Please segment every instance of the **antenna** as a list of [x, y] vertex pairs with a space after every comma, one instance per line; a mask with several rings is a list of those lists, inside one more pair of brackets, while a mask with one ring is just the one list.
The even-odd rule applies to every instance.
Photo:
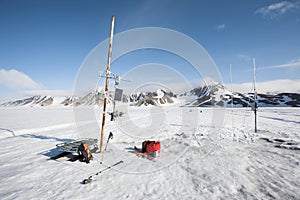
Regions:
[[[113, 111], [111, 121], [113, 121], [115, 117], [117, 117], [118, 113], [117, 115], [116, 108], [116, 100], [121, 101], [123, 91], [122, 89], [118, 89], [118, 88], [120, 81], [132, 82], [130, 80], [122, 79], [120, 75], [116, 74], [113, 74], [113, 78], [115, 81], [115, 86], [114, 84], [115, 91], [113, 103]], [[118, 97], [120, 98], [117, 98]]]
[[255, 86], [256, 82], [256, 67], [255, 58], [253, 58], [254, 74], [253, 73], [254, 78], [253, 76], [254, 86], [253, 84], [254, 88], [254, 109], [253, 107], [255, 118], [255, 133], [257, 133], [257, 111], [258, 107], [257, 102], [257, 97], [256, 84]]
[[[115, 95], [113, 102], [113, 112], [111, 114], [111, 120], [112, 122], [117, 115], [116, 110], [116, 108], [115, 110], [116, 106], [116, 98], [115, 100], [117, 90], [118, 88], [119, 83], [120, 85], [120, 81], [131, 82], [131, 80], [128, 80], [121, 78], [121, 76], [117, 74], [115, 74], [111, 72], [110, 72], [108, 76], [107, 75], [103, 76], [105, 75], [100, 75], [100, 77], [104, 77], [110, 79], [114, 79], [114, 86], [115, 92], [114, 97]], [[123, 90], [119, 89], [118, 92], [119, 92], [118, 95], [122, 96], [122, 94]], [[121, 100], [122, 99], [118, 100], [121, 101]]]
[[[112, 53], [112, 44], [113, 40], [114, 24], [114, 16], [112, 16], [112, 18], [110, 32], [109, 48], [108, 55], [107, 67], [106, 74], [105, 94], [108, 92], [109, 81], [110, 75], [110, 69]], [[102, 122], [101, 134], [100, 145], [100, 154], [102, 151], [103, 142], [104, 138], [104, 134], [105, 118], [107, 98], [107, 96], [108, 95], [104, 95], [103, 111]]]

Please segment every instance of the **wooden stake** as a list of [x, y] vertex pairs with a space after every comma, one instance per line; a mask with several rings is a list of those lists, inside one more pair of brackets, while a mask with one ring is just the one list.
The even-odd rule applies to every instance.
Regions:
[[104, 99], [103, 108], [102, 125], [101, 131], [100, 148], [100, 154], [102, 151], [103, 143], [104, 139], [104, 135], [105, 119], [106, 107], [108, 92], [109, 80], [110, 72], [110, 68], [112, 53], [112, 44], [113, 40], [114, 24], [114, 16], [112, 16], [112, 19], [110, 33], [110, 38], [109, 45], [108, 58], [106, 74], [105, 92]]

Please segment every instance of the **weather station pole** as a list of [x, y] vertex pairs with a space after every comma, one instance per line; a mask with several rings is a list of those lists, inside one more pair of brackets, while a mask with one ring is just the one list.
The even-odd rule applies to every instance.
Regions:
[[254, 77], [253, 82], [254, 80], [254, 86], [253, 84], [254, 88], [254, 107], [255, 123], [255, 133], [257, 133], [257, 111], [258, 107], [257, 102], [257, 97], [256, 84], [255, 86], [256, 80], [256, 67], [255, 58], [253, 58], [254, 72]]
[[109, 48], [108, 55], [107, 67], [106, 74], [105, 91], [104, 97], [103, 108], [102, 125], [101, 131], [100, 148], [100, 153], [102, 152], [104, 137], [105, 118], [106, 116], [106, 107], [108, 92], [109, 81], [110, 73], [110, 69], [112, 53], [112, 44], [113, 40], [114, 24], [114, 16], [112, 16], [112, 18], [110, 32]]

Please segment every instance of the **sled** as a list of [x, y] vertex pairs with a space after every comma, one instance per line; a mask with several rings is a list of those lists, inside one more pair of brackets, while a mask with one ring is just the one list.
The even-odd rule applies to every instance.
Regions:
[[61, 152], [77, 153], [78, 151], [79, 146], [83, 143], [84, 144], [88, 144], [92, 153], [95, 153], [98, 149], [98, 144], [97, 146], [98, 139], [86, 138], [88, 139], [81, 139], [70, 142], [61, 143], [56, 145], [58, 150], [63, 151]]
[[[86, 139], [81, 139], [70, 142], [66, 142], [62, 143], [56, 145], [58, 150], [62, 152], [57, 155], [50, 158], [53, 160], [56, 160], [63, 157], [68, 156], [73, 153], [77, 153], [80, 154], [69, 159], [69, 161], [74, 162], [80, 159], [83, 159], [84, 157], [82, 154], [83, 149], [80, 149], [80, 146], [87, 145], [89, 149], [90, 152], [94, 153], [97, 151], [98, 147], [97, 142], [99, 140], [95, 139], [88, 138]], [[85, 162], [89, 163], [89, 160], [92, 159], [92, 156]]]

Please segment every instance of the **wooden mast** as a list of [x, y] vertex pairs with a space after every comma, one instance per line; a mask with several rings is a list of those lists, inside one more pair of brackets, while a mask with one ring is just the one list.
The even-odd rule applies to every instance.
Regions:
[[110, 36], [109, 45], [108, 58], [107, 65], [106, 76], [105, 91], [103, 107], [102, 125], [101, 131], [100, 148], [100, 153], [102, 152], [104, 137], [104, 133], [105, 119], [106, 107], [108, 92], [109, 80], [110, 72], [110, 68], [112, 53], [112, 44], [113, 40], [114, 24], [114, 16], [112, 16], [111, 26], [110, 31]]

